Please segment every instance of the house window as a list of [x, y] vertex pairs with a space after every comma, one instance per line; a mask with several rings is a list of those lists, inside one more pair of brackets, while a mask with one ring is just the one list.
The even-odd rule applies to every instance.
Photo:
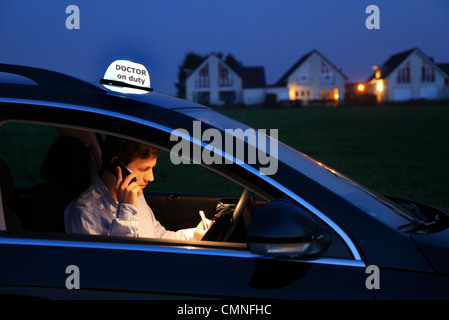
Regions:
[[208, 87], [210, 86], [209, 69], [209, 65], [208, 63], [202, 67], [197, 74], [195, 81], [195, 86], [198, 87]]
[[322, 101], [323, 100], [331, 100], [333, 99], [332, 92], [332, 91], [328, 89], [329, 90], [326, 90], [322, 89], [320, 93]]
[[321, 74], [329, 74], [330, 70], [329, 71], [329, 66], [323, 62], [321, 62]]
[[194, 101], [200, 104], [207, 105], [210, 103], [210, 93], [208, 92], [196, 92]]
[[433, 68], [424, 61], [423, 62], [421, 80], [423, 82], [435, 82], [435, 72]]
[[400, 83], [410, 83], [410, 66], [408, 61], [402, 68], [398, 70], [397, 78], [397, 82]]
[[219, 100], [224, 102], [226, 104], [234, 104], [236, 101], [236, 92], [234, 91], [220, 91], [219, 94]]
[[323, 85], [329, 84], [333, 84], [335, 81], [335, 77], [331, 70], [331, 68], [325, 62], [321, 62], [320, 82]]
[[231, 72], [229, 72], [229, 70], [221, 64], [219, 64], [219, 86], [231, 86], [233, 85], [233, 81]]

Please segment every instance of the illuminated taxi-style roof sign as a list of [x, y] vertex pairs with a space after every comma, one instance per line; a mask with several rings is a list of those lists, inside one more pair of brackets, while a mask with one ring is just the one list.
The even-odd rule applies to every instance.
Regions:
[[143, 65], [125, 60], [115, 60], [108, 68], [105, 73], [104, 78], [99, 81], [107, 88], [107, 89], [123, 93], [143, 94], [153, 90], [150, 86], [150, 79], [148, 71]]

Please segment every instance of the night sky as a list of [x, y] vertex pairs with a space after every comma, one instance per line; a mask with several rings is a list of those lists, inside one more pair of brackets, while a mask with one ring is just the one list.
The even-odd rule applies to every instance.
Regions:
[[[231, 53], [246, 66], [264, 66], [268, 85], [276, 82], [302, 55], [316, 49], [342, 70], [351, 82], [365, 81], [372, 72], [372, 66], [382, 64], [391, 55], [417, 46], [438, 63], [449, 63], [449, 0], [441, 0], [230, 0], [164, 0], [154, 1], [70, 0], [66, 1], [54, 0], [25, 1], [21, 0], [1, 0], [0, 5], [0, 62], [40, 67], [69, 74], [93, 82], [98, 82], [111, 62], [118, 59], [125, 59], [144, 64], [150, 72], [152, 86], [157, 91], [175, 95], [178, 68], [188, 51], [204, 55], [213, 52]], [[380, 10], [380, 29], [368, 30], [364, 24], [369, 15], [364, 11], [368, 5], [377, 5]], [[65, 22], [69, 15], [65, 12], [68, 5], [77, 5], [80, 11], [80, 29], [67, 30]]]

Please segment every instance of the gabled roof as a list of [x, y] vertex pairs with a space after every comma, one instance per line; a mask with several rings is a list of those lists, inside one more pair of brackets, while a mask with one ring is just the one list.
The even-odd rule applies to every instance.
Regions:
[[348, 79], [347, 76], [342, 73], [338, 67], [337, 67], [332, 63], [317, 50], [315, 49], [301, 57], [281, 78], [276, 82], [275, 86], [286, 86], [288, 77], [303, 63], [313, 54], [316, 53], [322, 58], [332, 67], [338, 72], [342, 75], [345, 80]]
[[[444, 70], [448, 64], [435, 64], [432, 59], [427, 56], [423, 51], [416, 47], [393, 55], [379, 68], [382, 80], [386, 78], [400, 65], [413, 53], [416, 52], [422, 56], [427, 58], [428, 62], [435, 65], [436, 69], [443, 73], [445, 73], [448, 77], [449, 73], [449, 69]], [[375, 71], [366, 82], [368, 82], [375, 78]]]
[[265, 76], [264, 67], [235, 67], [230, 69], [234, 70], [242, 79], [242, 87], [245, 88], [262, 88], [266, 87], [266, 81]]
[[448, 78], [449, 76], [449, 63], [438, 63], [437, 66], [445, 73]]
[[[413, 48], [413, 49], [408, 50], [392, 55], [379, 69], [382, 78], [384, 79], [388, 77], [402, 62], [408, 58], [408, 56], [416, 50], [418, 50], [417, 48]], [[367, 82], [375, 78], [376, 71], [368, 78]]]

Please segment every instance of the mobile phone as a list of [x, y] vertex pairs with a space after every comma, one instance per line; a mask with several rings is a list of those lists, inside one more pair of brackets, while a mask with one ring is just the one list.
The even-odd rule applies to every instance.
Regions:
[[[117, 167], [120, 167], [122, 172], [122, 176], [123, 180], [131, 173], [127, 167], [117, 158], [108, 168], [111, 173], [117, 178]], [[138, 180], [135, 178], [133, 178], [130, 182], [130, 183], [135, 182]]]

